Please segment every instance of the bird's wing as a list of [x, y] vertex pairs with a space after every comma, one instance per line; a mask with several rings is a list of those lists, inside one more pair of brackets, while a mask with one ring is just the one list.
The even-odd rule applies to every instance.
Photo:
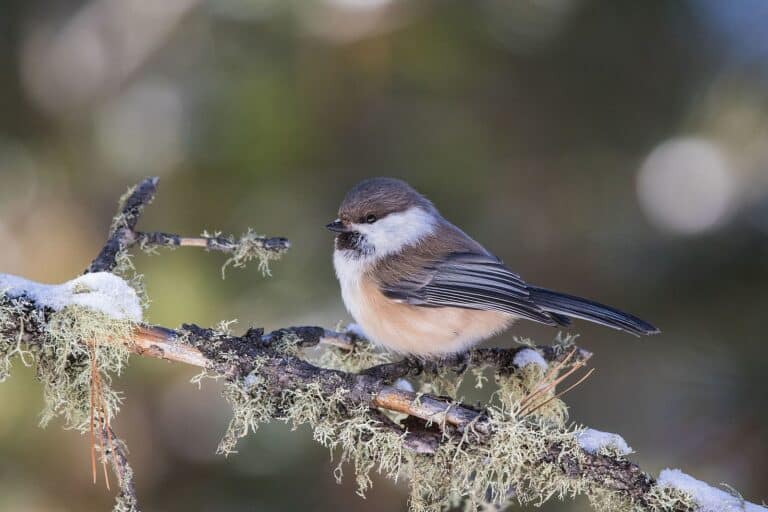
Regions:
[[490, 254], [466, 253], [454, 253], [438, 261], [432, 262], [391, 282], [380, 283], [381, 292], [389, 298], [409, 304], [427, 307], [456, 307], [468, 309], [500, 311], [549, 325], [560, 325], [568, 320], [559, 315], [548, 313], [532, 300], [528, 285], [517, 275], [504, 266], [502, 262]]

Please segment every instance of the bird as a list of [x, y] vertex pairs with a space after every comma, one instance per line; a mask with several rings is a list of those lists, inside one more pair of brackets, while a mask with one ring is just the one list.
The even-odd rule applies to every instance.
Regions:
[[335, 233], [333, 262], [344, 305], [369, 340], [396, 353], [423, 358], [439, 358], [462, 352], [510, 327], [516, 320], [523, 319], [554, 327], [569, 326], [571, 319], [581, 319], [637, 336], [657, 334], [660, 330], [635, 316], [590, 300], [528, 284], [487, 249], [441, 215], [432, 202], [404, 181], [395, 178], [379, 177], [364, 180], [353, 187], [342, 200], [337, 218], [325, 227]]

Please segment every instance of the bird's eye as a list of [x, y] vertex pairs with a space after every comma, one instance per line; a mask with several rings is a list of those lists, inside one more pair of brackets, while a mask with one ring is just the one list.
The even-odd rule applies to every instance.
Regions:
[[373, 214], [368, 214], [365, 218], [365, 222], [369, 224], [371, 224], [377, 221], [377, 217]]

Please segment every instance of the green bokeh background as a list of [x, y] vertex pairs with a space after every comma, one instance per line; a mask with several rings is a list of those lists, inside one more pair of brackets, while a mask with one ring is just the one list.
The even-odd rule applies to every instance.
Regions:
[[[293, 248], [265, 280], [254, 266], [220, 275], [221, 255], [189, 249], [135, 257], [152, 299], [148, 320], [165, 325], [239, 318], [239, 326], [333, 325], [347, 320], [331, 265], [332, 238], [325, 230], [346, 190], [362, 178], [383, 175], [402, 177], [433, 199], [444, 215], [472, 234], [530, 282], [593, 298], [634, 312], [662, 327], [662, 336], [640, 340], [578, 322], [582, 345], [595, 352], [596, 375], [568, 396], [573, 421], [623, 434], [638, 453], [633, 457], [649, 472], [675, 466], [712, 483], [729, 482], [754, 502], [768, 498], [768, 449], [765, 316], [768, 309], [768, 103], [768, 9], [760, 0], [717, 1], [478, 0], [468, 1], [305, 0], [43, 1], [4, 0], [0, 12], [0, 270], [47, 282], [62, 282], [81, 272], [100, 248], [120, 193], [146, 175], [161, 176], [159, 196], [141, 220], [141, 228], [195, 235], [206, 229], [238, 234], [251, 226], [261, 233], [289, 237]], [[336, 485], [328, 453], [314, 444], [307, 431], [272, 424], [242, 442], [239, 453], [226, 459], [213, 453], [230, 415], [217, 383], [189, 384], [196, 370], [137, 357], [116, 384], [127, 399], [115, 427], [128, 442], [145, 511], [406, 510], [407, 486], [379, 479], [365, 501], [355, 495], [352, 477]], [[42, 399], [31, 370], [16, 364], [12, 377], [0, 387], [0, 511], [97, 511], [111, 508], [112, 494], [90, 482], [88, 439], [56, 427], [36, 428]], [[644, 201], [637, 182], [655, 147], [690, 136], [723, 156], [726, 181], [699, 194], [708, 167], [680, 160], [696, 180], [660, 182], [675, 204]], [[710, 225], [686, 230], [664, 222], [663, 210], [708, 211], [711, 198], [728, 198], [728, 208]], [[549, 342], [555, 330], [522, 324], [513, 332]], [[585, 500], [543, 506], [547, 511], [587, 511]], [[491, 343], [510, 344], [510, 332]]]

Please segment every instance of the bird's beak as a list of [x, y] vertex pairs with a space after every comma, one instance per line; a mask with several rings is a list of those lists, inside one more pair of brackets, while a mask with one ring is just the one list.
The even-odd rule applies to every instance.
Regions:
[[338, 233], [343, 233], [351, 231], [341, 220], [337, 219], [330, 223], [325, 226], [328, 230]]

